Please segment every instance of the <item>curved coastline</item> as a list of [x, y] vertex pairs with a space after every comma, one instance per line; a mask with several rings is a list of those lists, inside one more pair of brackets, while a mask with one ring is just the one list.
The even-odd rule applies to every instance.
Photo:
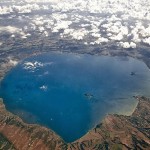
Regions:
[[[3, 139], [6, 146], [10, 146], [11, 147], [9, 148], [22, 150], [23, 149], [29, 149], [33, 150], [38, 148], [39, 150], [44, 148], [44, 150], [55, 149], [70, 149], [68, 150], [75, 149], [87, 149], [95, 147], [95, 149], [104, 148], [108, 148], [106, 147], [112, 148], [116, 147], [127, 148], [142, 147], [143, 146], [142, 142], [144, 142], [145, 147], [143, 148], [147, 150], [150, 145], [150, 138], [146, 138], [150, 136], [150, 135], [144, 131], [145, 126], [140, 126], [140, 131], [137, 126], [137, 120], [141, 120], [139, 121], [142, 122], [144, 118], [139, 118], [140, 114], [144, 115], [143, 114], [143, 109], [146, 107], [150, 108], [150, 100], [144, 97], [136, 97], [139, 101], [136, 108], [130, 116], [119, 115], [115, 114], [106, 116], [102, 122], [103, 123], [98, 124], [95, 128], [90, 130], [87, 134], [74, 142], [70, 143], [67, 143], [59, 136], [53, 131], [39, 125], [33, 125], [24, 123], [20, 118], [14, 115], [6, 110], [2, 100], [0, 102], [0, 109], [1, 107], [0, 114], [1, 115], [0, 126], [0, 139]], [[136, 137], [134, 133], [133, 135], [129, 133], [129, 142], [127, 139], [127, 142], [123, 143], [122, 140], [122, 136], [125, 136], [119, 133], [115, 136], [111, 137], [110, 132], [115, 132], [116, 135], [116, 130], [114, 126], [112, 127], [108, 126], [111, 124], [114, 124], [115, 121], [115, 125], [119, 126], [119, 130], [125, 134], [125, 131], [129, 129], [124, 128], [126, 127], [121, 128], [120, 124], [129, 124], [130, 131], [131, 129], [135, 132], [140, 134]], [[15, 67], [12, 65], [8, 65], [2, 76], [3, 78], [5, 74], [5, 73], [9, 71], [12, 67]], [[150, 114], [149, 109], [146, 109], [145, 115], [146, 114]], [[147, 121], [145, 124], [147, 130], [147, 126], [150, 126], [147, 119]], [[19, 142], [16, 141], [21, 137], [23, 139]], [[34, 134], [34, 138], [32, 140], [28, 137], [32, 137]], [[140, 106], [144, 106], [145, 107], [141, 110]], [[18, 132], [20, 132], [23, 134], [18, 135]], [[143, 117], [149, 117], [147, 115]], [[123, 141], [125, 140], [123, 137]], [[118, 133], [118, 128], [117, 131]], [[9, 131], [10, 133], [7, 132]], [[142, 140], [141, 142], [139, 141]]]
[[60, 150], [58, 149], [64, 150], [85, 149], [92, 149], [95, 147], [97, 150], [103, 147], [105, 148], [108, 147], [111, 149], [119, 147], [126, 149], [130, 148], [133, 149], [135, 148], [148, 149], [150, 145], [149, 132], [147, 132], [150, 126], [149, 122], [150, 116], [150, 100], [145, 97], [134, 97], [139, 101], [137, 106], [131, 116], [118, 115], [116, 114], [110, 115], [112, 114], [106, 116], [103, 121], [94, 128], [90, 130], [87, 134], [82, 137], [74, 142], [70, 143], [67, 143], [59, 136], [53, 131], [39, 125], [33, 124], [27, 124], [22, 121], [18, 116], [14, 115], [6, 110], [2, 98], [0, 101], [0, 133], [3, 137], [3, 139], [0, 135], [0, 139], [4, 141], [2, 146], [17, 150], [31, 149], [32, 150], [38, 149], [51, 150], [55, 149]]

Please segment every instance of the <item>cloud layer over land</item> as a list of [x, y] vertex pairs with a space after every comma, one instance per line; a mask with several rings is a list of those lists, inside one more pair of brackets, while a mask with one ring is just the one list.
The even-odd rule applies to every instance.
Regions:
[[[119, 46], [123, 48], [136, 48], [140, 44], [150, 46], [150, 0], [111, 0], [60, 0], [24, 0], [20, 1], [16, 0], [7, 0], [0, 3], [0, 22], [3, 22], [5, 16], [9, 21], [15, 19], [21, 24], [20, 26], [12, 24], [12, 25], [6, 23], [0, 23], [0, 33], [7, 32], [11, 34], [12, 38], [16, 36], [26, 39], [32, 36], [31, 32], [35, 31], [40, 35], [38, 36], [48, 37], [54, 34], [58, 34], [62, 38], [67, 38], [75, 40], [80, 41], [87, 45], [99, 45], [107, 43], [114, 42]], [[4, 43], [1, 40], [0, 43]]]

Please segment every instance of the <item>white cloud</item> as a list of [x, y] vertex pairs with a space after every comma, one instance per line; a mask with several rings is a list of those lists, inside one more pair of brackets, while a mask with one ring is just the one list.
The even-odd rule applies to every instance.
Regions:
[[42, 86], [38, 88], [42, 89], [40, 90], [47, 91], [48, 87], [45, 85]]
[[45, 30], [43, 26], [39, 26], [38, 28], [40, 32], [43, 32]]
[[101, 37], [97, 39], [94, 43], [99, 44], [103, 43], [107, 43], [109, 40], [107, 38]]
[[114, 25], [112, 26], [110, 26], [107, 30], [107, 32], [111, 32], [117, 34], [119, 33], [120, 29], [118, 26]]
[[19, 63], [15, 60], [9, 60], [9, 64], [13, 65], [14, 66], [15, 66]]
[[143, 39], [143, 42], [150, 45], [150, 37]]
[[85, 28], [82, 28], [78, 30], [73, 30], [75, 31], [71, 33], [70, 36], [74, 39], [78, 40], [82, 40], [84, 37], [85, 36], [89, 33], [88, 32]]
[[13, 12], [13, 8], [12, 10], [11, 6], [5, 6], [1, 7], [0, 5], [0, 15], [7, 14], [9, 14]]
[[130, 42], [130, 47], [132, 48], [136, 48], [136, 44], [134, 42]]
[[46, 31], [44, 31], [44, 34], [47, 38], [49, 35], [50, 34]]
[[146, 28], [145, 29], [143, 25], [142, 27], [143, 27], [141, 31], [139, 33], [139, 35], [140, 33], [143, 38], [148, 37], [150, 37], [150, 25]]
[[2, 31], [7, 32], [13, 33], [22, 32], [22, 30], [16, 27], [12, 26], [0, 26], [0, 32], [4, 32]]
[[36, 69], [44, 66], [44, 64], [40, 62], [34, 61], [36, 62], [25, 62], [23, 65], [25, 70], [35, 71], [34, 70]]
[[0, 26], [0, 33], [5, 32], [12, 34], [11, 37], [15, 37], [15, 34], [18, 34], [22, 36], [23, 37], [27, 36], [26, 35], [23, 31], [22, 29], [12, 26]]
[[123, 48], [130, 48], [130, 43], [126, 42], [122, 43], [124, 42], [122, 42], [120, 43]]
[[92, 33], [91, 35], [96, 38], [100, 38], [102, 36], [98, 33]]
[[128, 35], [129, 31], [128, 32], [128, 27], [122, 26], [120, 28], [120, 33], [121, 31], [122, 35]]
[[61, 29], [66, 29], [70, 27], [68, 26], [72, 24], [72, 22], [70, 21], [59, 21], [59, 23], [58, 21], [56, 25], [55, 23], [55, 27], [54, 27], [52, 32], [57, 32]]
[[16, 66], [18, 63], [18, 61], [13, 59], [12, 57], [8, 57], [8, 63], [12, 66]]
[[66, 28], [68, 29], [65, 29], [63, 34], [65, 35], [69, 35], [73, 34], [74, 30], [75, 29]]
[[121, 41], [123, 38], [123, 34], [122, 33], [118, 33], [117, 35], [110, 36], [109, 38], [112, 40]]
[[136, 44], [133, 42], [120, 42], [120, 46], [126, 49], [131, 48], [136, 48]]
[[42, 3], [40, 2], [45, 3], [49, 3], [47, 2], [56, 3], [63, 1], [61, 0], [41, 0], [43, 1], [39, 0], [25, 0], [25, 2], [30, 3], [36, 3], [34, 2], [38, 3]]
[[32, 72], [36, 69], [40, 69], [41, 67], [48, 66], [52, 66], [50, 65], [54, 64], [54, 62], [50, 62], [46, 63], [48, 62], [44, 63], [36, 61], [32, 62], [24, 62], [23, 67], [25, 70], [28, 70]]

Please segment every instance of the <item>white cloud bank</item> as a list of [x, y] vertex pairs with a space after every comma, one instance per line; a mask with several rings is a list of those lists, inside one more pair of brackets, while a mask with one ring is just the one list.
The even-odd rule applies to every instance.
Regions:
[[[111, 42], [115, 42], [119, 43], [118, 45], [124, 48], [136, 48], [139, 43], [144, 43], [150, 45], [150, 0], [88, 0], [42, 0], [44, 1], [36, 0], [21, 0], [23, 1], [12, 0], [9, 4], [0, 6], [0, 14], [10, 14], [18, 12], [18, 14], [26, 13], [28, 14], [37, 11], [42, 11], [46, 10], [50, 12], [47, 16], [41, 15], [34, 15], [30, 22], [29, 26], [34, 30], [38, 30], [40, 34], [47, 37], [51, 35], [51, 33], [59, 33], [60, 30], [64, 30], [60, 34], [60, 38], [71, 38], [75, 40], [82, 40], [86, 45], [91, 44], [91, 45], [104, 43]], [[15, 37], [16, 33], [21, 35], [21, 38], [27, 38], [32, 35], [28, 33], [24, 34], [24, 30], [28, 30], [28, 25], [22, 29], [15, 27], [10, 26], [4, 27], [0, 26], [0, 33], [4, 31], [12, 33], [12, 37]]]

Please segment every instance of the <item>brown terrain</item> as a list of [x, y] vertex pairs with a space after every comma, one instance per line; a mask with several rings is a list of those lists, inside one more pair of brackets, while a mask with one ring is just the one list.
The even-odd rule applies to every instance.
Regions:
[[49, 129], [42, 127], [38, 125], [30, 125], [23, 122], [19, 117], [14, 115], [6, 110], [2, 100], [0, 102], [0, 149], [5, 150], [102, 150], [150, 150], [150, 99], [143, 97], [135, 97], [139, 102], [135, 110], [131, 116], [116, 115], [116, 114], [112, 115], [108, 115], [103, 121], [90, 131], [84, 136], [76, 141], [72, 143], [65, 143], [59, 136]]

